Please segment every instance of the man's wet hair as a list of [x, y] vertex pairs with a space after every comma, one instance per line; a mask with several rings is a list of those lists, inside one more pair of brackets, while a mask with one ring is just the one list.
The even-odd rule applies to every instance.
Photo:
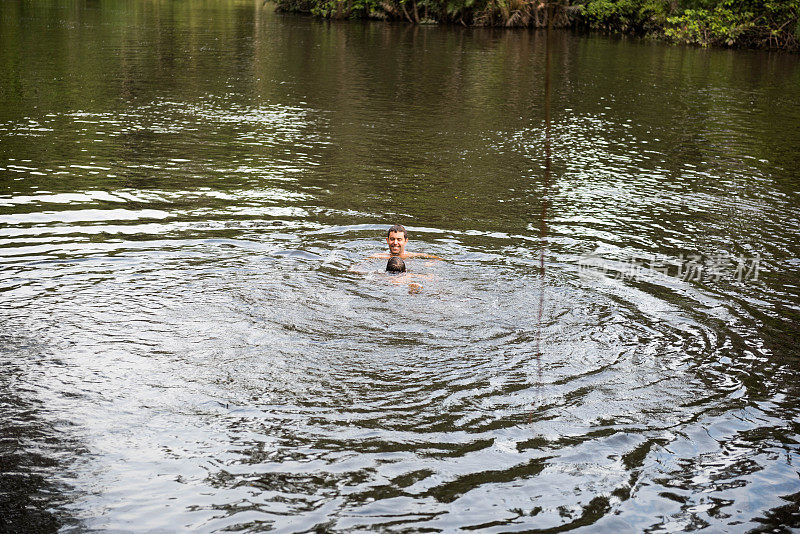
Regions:
[[406, 272], [406, 267], [404, 261], [398, 256], [392, 256], [388, 261], [386, 267], [386, 272], [399, 273]]
[[399, 224], [395, 224], [390, 227], [387, 232], [387, 239], [391, 233], [403, 233], [405, 238], [408, 238], [407, 231], [403, 226]]

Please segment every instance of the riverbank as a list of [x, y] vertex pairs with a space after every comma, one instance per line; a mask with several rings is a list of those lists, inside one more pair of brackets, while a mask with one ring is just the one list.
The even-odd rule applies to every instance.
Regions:
[[800, 0], [566, 0], [550, 3], [539, 0], [276, 0], [278, 11], [307, 13], [329, 19], [354, 19], [363, 18], [405, 21], [415, 24], [458, 24], [470, 26], [535, 27], [571, 27], [644, 36], [686, 44], [740, 48], [778, 49], [795, 52], [800, 51]]

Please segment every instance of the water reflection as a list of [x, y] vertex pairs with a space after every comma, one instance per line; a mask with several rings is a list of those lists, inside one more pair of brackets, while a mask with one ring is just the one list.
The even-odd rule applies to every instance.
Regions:
[[[797, 270], [796, 125], [800, 123], [795, 58], [690, 49], [556, 33], [409, 27], [370, 23], [339, 24], [275, 15], [246, 0], [198, 6], [3, 4], [0, 93], [0, 301], [6, 311], [0, 376], [4, 377], [3, 528], [35, 523], [39, 529], [144, 531], [164, 529], [278, 531], [590, 529], [594, 531], [738, 530], [794, 527], [797, 498]], [[410, 270], [433, 277], [419, 294], [387, 282], [376, 260], [363, 276], [348, 269], [383, 247], [382, 232], [395, 220], [411, 228], [411, 250], [437, 254], [445, 262], [410, 261]], [[718, 255], [761, 259], [758, 277], [675, 274], [693, 254], [705, 262]], [[649, 268], [650, 257], [673, 270]]]
[[70, 421], [60, 412], [51, 392], [41, 384], [51, 382], [53, 373], [63, 369], [63, 362], [53, 354], [53, 349], [35, 332], [28, 332], [29, 337], [22, 337], [23, 329], [14, 329], [16, 335], [4, 334], [0, 339], [0, 361], [3, 371], [0, 381], [3, 393], [0, 431], [3, 437], [0, 446], [0, 464], [2, 471], [0, 482], [0, 529], [9, 533], [23, 528], [30, 531], [45, 532], [55, 531], [58, 527], [76, 525], [75, 519], [57, 511], [70, 499], [72, 473], [70, 467], [87, 451], [84, 445], [69, 432]]

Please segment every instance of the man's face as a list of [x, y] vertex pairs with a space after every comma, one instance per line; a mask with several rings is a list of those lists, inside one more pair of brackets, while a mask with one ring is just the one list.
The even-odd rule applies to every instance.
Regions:
[[403, 232], [390, 232], [387, 238], [389, 249], [390, 254], [394, 256], [396, 255], [401, 256], [404, 254], [405, 249], [408, 239]]

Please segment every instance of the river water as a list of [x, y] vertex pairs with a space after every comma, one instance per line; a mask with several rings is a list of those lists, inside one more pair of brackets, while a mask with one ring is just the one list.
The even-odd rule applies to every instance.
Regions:
[[[384, 532], [561, 532], [787, 531], [800, 526], [800, 348], [800, 63], [795, 55], [696, 49], [628, 39], [540, 32], [335, 22], [276, 14], [260, 1], [88, 2], [2, 2], [0, 12], [0, 530], [6, 532], [173, 532], [177, 531]], [[444, 260], [409, 259], [410, 279], [423, 283], [418, 293], [381, 272], [386, 230], [394, 222], [408, 226], [410, 251], [433, 253]]]

